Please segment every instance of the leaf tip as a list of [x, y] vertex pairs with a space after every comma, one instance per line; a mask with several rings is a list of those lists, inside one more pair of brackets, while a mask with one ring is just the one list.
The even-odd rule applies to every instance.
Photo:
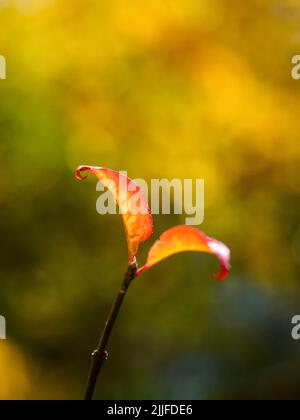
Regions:
[[82, 166], [78, 166], [77, 170], [76, 168], [75, 177], [76, 179], [81, 181], [82, 180], [86, 179], [89, 176], [85, 175], [86, 176], [82, 175], [82, 173], [90, 170], [90, 167], [81, 165]]
[[230, 249], [223, 243], [215, 239], [209, 237], [207, 245], [215, 255], [216, 255], [219, 260], [221, 268], [219, 272], [220, 273], [218, 273], [214, 275], [214, 279], [218, 281], [222, 281], [226, 279], [228, 276], [231, 269], [230, 261], [231, 253]]
[[75, 174], [75, 178], [81, 181], [82, 180], [86, 179], [89, 176], [87, 175], [82, 175], [83, 172], [88, 172], [93, 173], [102, 169], [102, 167], [91, 166], [87, 165], [80, 165], [76, 170]]

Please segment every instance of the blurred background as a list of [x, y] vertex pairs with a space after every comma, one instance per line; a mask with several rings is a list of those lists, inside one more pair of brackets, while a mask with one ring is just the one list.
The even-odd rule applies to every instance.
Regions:
[[[91, 178], [83, 184], [74, 180], [73, 173], [78, 164], [99, 165], [127, 171], [131, 178], [205, 178], [205, 221], [201, 229], [229, 245], [232, 251], [232, 274], [224, 284], [211, 281], [211, 273], [217, 269], [217, 263], [212, 256], [195, 254], [178, 255], [152, 269], [133, 284], [114, 332], [109, 350], [110, 355], [97, 390], [97, 398], [140, 399], [191, 399], [300, 398], [300, 343], [291, 339], [291, 317], [300, 313], [300, 141], [300, 82], [291, 78], [291, 57], [300, 53], [300, 8], [298, 0], [112, 0], [0, 0], [0, 53], [7, 59], [7, 81], [0, 80], [0, 226], [1, 240], [0, 267], [0, 314], [7, 318], [7, 341], [0, 341], [0, 399], [82, 399], [91, 353], [95, 347], [106, 316], [126, 268], [127, 251], [121, 218], [117, 216], [99, 216], [96, 212], [96, 180]], [[184, 216], [154, 216], [155, 234], [141, 249], [139, 260], [143, 264], [150, 245], [166, 228], [184, 222]]]

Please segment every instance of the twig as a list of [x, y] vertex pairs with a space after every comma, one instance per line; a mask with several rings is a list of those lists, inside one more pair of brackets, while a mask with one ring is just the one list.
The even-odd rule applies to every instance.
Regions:
[[120, 310], [128, 289], [133, 279], [135, 278], [137, 270], [137, 266], [135, 262], [129, 266], [124, 278], [123, 282], [105, 325], [98, 347], [92, 354], [92, 359], [90, 371], [87, 384], [85, 396], [85, 400], [92, 400], [97, 382], [99, 376], [104, 362], [108, 359], [108, 354], [106, 349], [114, 325]]

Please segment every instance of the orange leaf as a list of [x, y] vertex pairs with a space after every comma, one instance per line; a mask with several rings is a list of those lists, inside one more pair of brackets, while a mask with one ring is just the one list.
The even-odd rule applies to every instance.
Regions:
[[207, 236], [202, 232], [195, 228], [190, 226], [177, 226], [168, 230], [162, 234], [159, 240], [155, 242], [149, 252], [147, 261], [145, 266], [138, 270], [138, 275], [145, 271], [164, 259], [175, 254], [187, 251], [193, 251], [204, 252], [216, 255], [219, 260], [221, 267], [220, 272], [215, 276], [217, 280], [224, 280], [227, 276], [230, 269], [230, 251], [225, 244]]
[[94, 174], [104, 186], [110, 190], [114, 197], [115, 201], [119, 208], [122, 215], [126, 233], [129, 257], [129, 263], [134, 262], [137, 254], [140, 243], [144, 242], [152, 235], [153, 229], [153, 222], [151, 213], [149, 209], [148, 204], [142, 192], [141, 188], [125, 175], [121, 173], [107, 168], [87, 166], [79, 166], [76, 172], [76, 178], [82, 180], [87, 177], [82, 175], [82, 172], [88, 172]]

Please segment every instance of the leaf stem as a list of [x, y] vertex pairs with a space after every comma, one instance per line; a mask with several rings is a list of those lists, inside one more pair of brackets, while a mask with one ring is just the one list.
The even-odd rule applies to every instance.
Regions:
[[92, 400], [97, 382], [99, 376], [104, 362], [108, 359], [108, 354], [106, 349], [113, 328], [125, 297], [128, 289], [132, 281], [136, 276], [137, 270], [137, 266], [135, 261], [130, 265], [129, 265], [122, 284], [107, 320], [97, 348], [92, 354], [92, 359], [87, 385], [85, 395], [85, 400]]

